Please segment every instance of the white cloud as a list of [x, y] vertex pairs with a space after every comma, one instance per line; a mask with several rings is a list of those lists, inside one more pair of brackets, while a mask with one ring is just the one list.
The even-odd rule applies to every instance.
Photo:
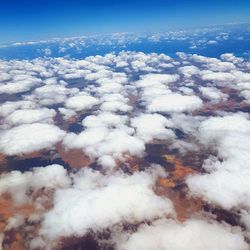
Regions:
[[63, 143], [66, 148], [79, 148], [83, 150], [90, 158], [98, 158], [104, 155], [109, 155], [116, 159], [122, 160], [124, 154], [128, 154], [136, 156], [142, 156], [144, 152], [145, 147], [143, 141], [136, 137], [130, 134], [134, 131], [125, 126], [120, 128], [113, 129], [109, 129], [104, 126], [102, 127], [95, 127], [87, 129], [77, 135], [72, 133], [67, 135], [64, 139]]
[[20, 125], [16, 127], [9, 129], [5, 131], [1, 131], [0, 136], [0, 151], [5, 154], [10, 155], [15, 155], [29, 153], [53, 147], [57, 142], [61, 141], [66, 133], [64, 131], [53, 125], [38, 123], [34, 123], [32, 124], [28, 124]]
[[30, 171], [23, 173], [17, 171], [13, 171], [9, 173], [3, 174], [0, 177], [0, 194], [10, 193], [14, 201], [18, 205], [28, 203], [30, 198], [28, 194], [29, 188], [35, 191], [41, 188], [54, 189], [52, 188], [66, 187], [70, 185], [70, 180], [68, 176], [67, 177], [67, 172], [62, 166], [54, 164], [55, 165], [51, 165], [44, 167], [40, 167], [34, 168], [32, 172]]
[[[153, 176], [145, 172], [135, 173], [130, 176], [117, 172], [112, 176], [106, 176], [102, 175], [98, 172], [93, 172], [88, 169], [84, 169], [76, 175], [73, 188], [62, 189], [56, 191], [54, 199], [54, 207], [49, 212], [45, 214], [40, 232], [48, 238], [53, 239], [64, 236], [82, 236], [87, 233], [89, 229], [96, 231], [112, 227], [117, 224], [123, 223], [138, 222], [174, 213], [172, 204], [168, 199], [157, 196], [152, 190], [155, 180]], [[86, 185], [82, 186], [83, 185], [86, 181]]]
[[221, 92], [221, 91], [214, 87], [200, 87], [199, 89], [204, 97], [209, 99], [212, 100], [221, 100], [221, 99], [225, 100], [227, 97], [227, 95]]
[[205, 162], [203, 166], [209, 173], [202, 175], [196, 175], [188, 177], [187, 183], [192, 193], [201, 197], [210, 202], [215, 203], [226, 209], [231, 209], [235, 207], [246, 207], [250, 210], [250, 185], [248, 180], [250, 175], [249, 167], [250, 157], [249, 151], [250, 143], [250, 122], [247, 117], [241, 114], [234, 114], [234, 115], [222, 117], [213, 117], [201, 123], [200, 129], [200, 141], [207, 146], [218, 152], [218, 158], [210, 158]]
[[[231, 54], [222, 54], [221, 59], [189, 54], [178, 53], [179, 57], [175, 60], [163, 54], [134, 52], [122, 52], [117, 54], [111, 53], [104, 56], [91, 56], [81, 60], [66, 57], [60, 58], [45, 57], [32, 60], [1, 60], [0, 73], [0, 81], [5, 93], [0, 105], [1, 126], [0, 137], [0, 151], [3, 157], [30, 153], [41, 150], [53, 150], [53, 157], [72, 158], [77, 161], [78, 154], [90, 159], [83, 168], [66, 171], [62, 166], [54, 165], [21, 173], [17, 171], [2, 174], [0, 178], [0, 194], [8, 194], [14, 206], [33, 204], [36, 210], [30, 215], [23, 215], [22, 209], [6, 220], [7, 228], [15, 231], [21, 228], [27, 232], [24, 237], [25, 245], [30, 249], [57, 247], [63, 237], [81, 237], [91, 231], [101, 248], [104, 241], [99, 239], [99, 232], [108, 229], [110, 237], [105, 244], [112, 244], [114, 239], [120, 249], [228, 249], [245, 249], [242, 236], [249, 237], [248, 233], [250, 208], [249, 183], [250, 142], [249, 117], [246, 112], [249, 99], [250, 82], [249, 63]], [[198, 199], [212, 207], [221, 208], [240, 217], [239, 225], [243, 231], [219, 221], [215, 222], [215, 217], [201, 209], [194, 213], [188, 210], [190, 217], [183, 223], [171, 220], [175, 213], [172, 203], [166, 198], [157, 195], [163, 190], [159, 185], [159, 176], [171, 178], [173, 174], [167, 175], [167, 170], [155, 165], [148, 166], [146, 154], [151, 155], [150, 146], [145, 150], [148, 143], [160, 143], [163, 148], [167, 147], [166, 153], [175, 151], [176, 162], [198, 167], [194, 173], [186, 178], [187, 188], [174, 190], [174, 195], [185, 194], [176, 204], [186, 208], [186, 202]], [[186, 33], [179, 32], [157, 35], [158, 39], [182, 40], [198, 46], [205, 46], [208, 40], [198, 38], [196, 42], [189, 40]], [[62, 42], [60, 46], [69, 49], [81, 49], [80, 43], [88, 44], [84, 38]], [[56, 122], [63, 127], [73, 127], [76, 123], [82, 130], [75, 133], [63, 131], [52, 124], [57, 111]], [[114, 38], [116, 42], [103, 38], [103, 43], [124, 45], [125, 34], [116, 34]], [[133, 233], [122, 226], [129, 224], [135, 225]], [[233, 114], [235, 108], [243, 107], [244, 113]], [[227, 112], [221, 104], [224, 100], [228, 101]], [[133, 39], [148, 39], [133, 35]], [[7, 157], [8, 165], [13, 157]], [[211, 107], [215, 108], [210, 116]], [[91, 168], [100, 169], [94, 172]], [[130, 174], [124, 174], [129, 169]]]
[[52, 109], [44, 108], [40, 109], [29, 109], [17, 110], [12, 113], [8, 116], [6, 117], [5, 122], [11, 125], [17, 125], [31, 123], [37, 122], [44, 123], [53, 123], [53, 118], [56, 114], [56, 111]]
[[142, 79], [136, 82], [136, 86], [140, 88], [149, 87], [153, 85], [166, 84], [166, 85], [173, 82], [177, 81], [179, 78], [179, 76], [178, 75], [162, 74], [148, 74], [140, 78]]
[[[79, 90], [75, 88], [66, 88], [66, 86], [62, 85], [47, 85], [40, 87], [35, 89], [35, 90], [33, 93], [32, 97], [36, 100], [42, 105], [51, 105], [56, 104], [63, 103], [68, 99], [66, 98], [72, 95], [77, 94]], [[30, 96], [26, 97], [29, 98], [29, 97]]]
[[202, 101], [199, 97], [195, 96], [186, 96], [178, 94], [172, 93], [174, 94], [164, 95], [160, 96], [152, 100], [152, 101], [148, 106], [148, 110], [151, 112], [175, 112], [192, 111], [201, 107], [202, 105]]
[[71, 97], [68, 99], [67, 100], [65, 106], [70, 109], [77, 110], [75, 111], [80, 111], [92, 108], [93, 106], [98, 104], [99, 102], [100, 101], [96, 98], [88, 95], [84, 93], [80, 93], [79, 95]]
[[23, 79], [19, 79], [13, 80], [4, 84], [0, 84], [0, 93], [14, 94], [29, 91], [32, 87], [36, 86], [42, 82], [41, 79], [36, 78], [31, 76], [25, 76], [25, 78]]
[[0, 105], [0, 115], [2, 116], [6, 116], [10, 114], [16, 110], [19, 109], [32, 109], [37, 108], [37, 106], [34, 102], [30, 101], [12, 101], [14, 102], [7, 101]]
[[138, 137], [142, 139], [146, 142], [150, 142], [154, 139], [164, 140], [169, 139], [173, 139], [175, 136], [174, 132], [170, 129], [166, 128], [168, 127], [172, 127], [173, 123], [169, 120], [163, 116], [158, 114], [141, 114], [141, 115], [132, 119], [131, 120], [131, 125], [136, 128], [136, 133]]
[[119, 250], [134, 250], [138, 249], [153, 250], [184, 250], [188, 249], [197, 250], [220, 250], [248, 250], [248, 245], [241, 234], [237, 232], [232, 232], [230, 226], [220, 224], [216, 222], [208, 222], [196, 219], [191, 219], [186, 221], [182, 224], [171, 220], [163, 219], [153, 223], [152, 225], [144, 225], [140, 226], [137, 232], [125, 235], [117, 240], [121, 241], [117, 243]]

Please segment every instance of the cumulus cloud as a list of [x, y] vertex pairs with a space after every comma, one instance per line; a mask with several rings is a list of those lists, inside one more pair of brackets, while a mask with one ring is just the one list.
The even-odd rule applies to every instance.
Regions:
[[250, 200], [249, 191], [250, 187], [248, 179], [250, 175], [249, 169], [250, 155], [248, 149], [250, 145], [250, 120], [242, 114], [235, 114], [223, 117], [213, 117], [201, 123], [200, 129], [200, 139], [208, 147], [213, 147], [218, 153], [218, 158], [211, 158], [206, 161], [203, 166], [208, 172], [208, 174], [191, 176], [187, 179], [187, 183], [192, 193], [203, 197], [209, 201], [218, 204], [226, 209], [230, 209], [234, 207], [241, 206], [250, 208]]
[[199, 89], [204, 97], [209, 99], [212, 100], [216, 100], [214, 101], [222, 99], [226, 100], [225, 99], [228, 97], [226, 96], [228, 95], [224, 94], [216, 88], [214, 87], [200, 87]]
[[16, 125], [32, 123], [36, 122], [49, 123], [53, 123], [53, 117], [56, 115], [56, 111], [52, 109], [44, 108], [40, 109], [29, 109], [17, 110], [12, 113], [8, 116], [6, 117], [5, 122], [11, 125]]
[[70, 178], [67, 176], [67, 172], [62, 166], [54, 164], [55, 165], [51, 165], [44, 167], [40, 167], [34, 168], [32, 172], [30, 171], [23, 173], [19, 171], [13, 171], [9, 173], [2, 174], [0, 177], [0, 194], [9, 193], [12, 197], [17, 205], [25, 204], [25, 203], [29, 202], [28, 190], [31, 189], [34, 191], [38, 190], [41, 188], [46, 188], [50, 189], [69, 186], [70, 182]]
[[200, 71], [198, 67], [192, 65], [190, 66], [191, 65], [188, 66], [180, 67], [179, 70], [184, 76], [190, 78], [191, 76], [199, 74]]
[[18, 77], [16, 77], [11, 81], [4, 84], [1, 84], [0, 93], [4, 93], [11, 94], [19, 93], [28, 91], [33, 87], [39, 85], [37, 84], [41, 84], [42, 80], [31, 76], [22, 75], [22, 78], [20, 74]]
[[6, 116], [11, 113], [18, 109], [32, 109], [37, 108], [37, 104], [31, 101], [16, 101], [10, 102], [12, 101], [7, 101], [0, 105], [0, 115], [2, 116]]
[[38, 123], [34, 123], [32, 124], [25, 124], [5, 130], [0, 132], [0, 151], [5, 154], [10, 155], [15, 155], [29, 153], [36, 151], [53, 147], [56, 143], [62, 140], [66, 133], [64, 131], [53, 125]]
[[93, 107], [95, 105], [99, 103], [99, 100], [96, 98], [88, 95], [84, 93], [83, 93], [76, 96], [71, 97], [68, 99], [67, 100], [65, 106], [70, 109], [72, 109], [78, 111], [89, 109]]
[[45, 215], [41, 230], [41, 234], [45, 234], [48, 238], [55, 239], [62, 236], [82, 236], [90, 230], [99, 231], [121, 223], [139, 222], [145, 220], [149, 220], [165, 215], [174, 214], [172, 203], [168, 199], [157, 196], [152, 190], [155, 180], [153, 176], [146, 172], [136, 173], [130, 176], [124, 174], [118, 173], [112, 176], [104, 176], [98, 172], [94, 172], [88, 169], [84, 169], [74, 176], [74, 183], [72, 188], [61, 189], [56, 191], [54, 199], [54, 208], [47, 213]]
[[141, 80], [137, 81], [136, 85], [141, 88], [146, 87], [152, 86], [153, 85], [164, 84], [168, 84], [174, 82], [179, 79], [179, 77], [178, 75], [160, 74], [148, 74], [146, 75], [141, 77]]
[[175, 112], [192, 111], [201, 107], [202, 105], [202, 101], [199, 97], [195, 96], [188, 96], [177, 94], [173, 93], [175, 94], [163, 95], [158, 97], [152, 100], [152, 101], [148, 106], [148, 110], [152, 112]]
[[163, 116], [158, 114], [143, 114], [138, 117], [131, 119], [131, 125], [136, 128], [136, 133], [138, 137], [142, 138], [145, 142], [149, 142], [155, 139], [163, 140], [170, 139], [175, 137], [174, 132], [170, 129], [166, 128], [168, 127], [172, 127], [173, 123], [169, 120]]
[[32, 95], [33, 96], [27, 96], [26, 99], [32, 98], [33, 99], [40, 103], [42, 105], [51, 105], [55, 104], [64, 103], [67, 99], [69, 97], [72, 95], [76, 94], [80, 91], [76, 88], [67, 88], [63, 85], [58, 85], [54, 84], [52, 85], [46, 85], [35, 89]]
[[[6, 239], [8, 232], [25, 231], [21, 240], [27, 249], [64, 247], [64, 242], [71, 243], [71, 239], [82, 241], [89, 232], [101, 247], [106, 245], [122, 249], [246, 249], [243, 234], [248, 239], [246, 230], [249, 226], [250, 202], [249, 170], [250, 126], [248, 111], [250, 83], [249, 63], [231, 54], [225, 54], [217, 58], [181, 53], [174, 59], [163, 54], [122, 51], [118, 54], [112, 53], [102, 56], [92, 56], [81, 59], [46, 57], [22, 61], [14, 60], [1, 62], [0, 84], [3, 89], [0, 107], [0, 161], [11, 167], [13, 155], [16, 162], [20, 158], [26, 160], [27, 154], [42, 150], [53, 150], [45, 157], [50, 160], [59, 157], [69, 165], [69, 172], [59, 165], [41, 166], [22, 173], [18, 171], [6, 172], [0, 176], [0, 199], [9, 204], [12, 214], [4, 220], [4, 247], [11, 248]], [[170, 164], [172, 168], [150, 165], [151, 157]], [[189, 41], [183, 32], [168, 35], [172, 39]], [[232, 222], [224, 217], [231, 213], [238, 227], [229, 226], [223, 221]], [[207, 45], [208, 39], [199, 39], [194, 45], [201, 46]], [[81, 168], [74, 168], [68, 158], [78, 161]], [[79, 46], [73, 40], [71, 45], [60, 44], [67, 49]], [[213, 214], [203, 211], [204, 203], [208, 208], [214, 208]], [[176, 177], [178, 181], [175, 188], [168, 186]], [[30, 215], [25, 213], [26, 206], [32, 206]], [[186, 220], [179, 219], [184, 210]], [[109, 233], [103, 241], [102, 232]], [[119, 35], [118, 40], [123, 44], [123, 36]], [[151, 39], [163, 39], [160, 35]], [[71, 131], [63, 131], [61, 127]], [[87, 160], [81, 163], [82, 158]]]
[[64, 137], [63, 143], [66, 148], [79, 148], [83, 150], [90, 158], [97, 158], [102, 157], [105, 155], [109, 155], [116, 159], [123, 159], [123, 154], [128, 154], [136, 156], [142, 156], [144, 152], [145, 146], [143, 141], [136, 137], [132, 135], [133, 131], [126, 126], [122, 128], [109, 129], [106, 127], [91, 127], [77, 135], [72, 133]]
[[145, 249], [156, 250], [160, 249], [164, 250], [171, 249], [171, 250], [188, 249], [198, 250], [202, 249], [206, 250], [215, 249], [232, 250], [236, 249], [243, 250], [248, 250], [248, 245], [241, 234], [237, 232], [233, 232], [230, 226], [224, 225], [214, 222], [210, 223], [202, 220], [194, 219], [187, 220], [182, 224], [176, 222], [172, 220], [163, 219], [154, 222], [152, 225], [142, 225], [137, 232], [125, 235], [119, 239], [118, 245], [118, 249], [123, 250]]

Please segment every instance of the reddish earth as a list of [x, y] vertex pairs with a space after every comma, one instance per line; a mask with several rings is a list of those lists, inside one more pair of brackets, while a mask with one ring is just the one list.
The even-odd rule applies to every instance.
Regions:
[[7, 160], [6, 161], [6, 156], [4, 154], [0, 154], [0, 174], [1, 172], [6, 166]]
[[70, 165], [71, 167], [76, 168], [80, 168], [88, 165], [92, 163], [92, 161], [85, 155], [81, 149], [71, 149], [67, 150], [60, 144], [59, 143], [56, 147], [58, 152], [59, 153], [62, 160]]
[[174, 165], [173, 171], [170, 171], [167, 178], [159, 178], [156, 184], [156, 192], [161, 195], [168, 197], [173, 203], [177, 215], [177, 219], [181, 222], [185, 221], [188, 218], [198, 211], [202, 210], [203, 204], [202, 200], [198, 199], [191, 198], [186, 195], [187, 191], [184, 183], [185, 177], [196, 172], [193, 168], [184, 165], [181, 160], [177, 159], [174, 155], [164, 155], [165, 160]]

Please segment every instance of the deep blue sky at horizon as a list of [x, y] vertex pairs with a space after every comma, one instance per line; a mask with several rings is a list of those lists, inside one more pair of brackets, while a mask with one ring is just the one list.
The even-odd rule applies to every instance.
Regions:
[[0, 42], [5, 42], [31, 40], [44, 39], [53, 37], [76, 36], [87, 34], [117, 32], [156, 31], [203, 26], [231, 23], [250, 22], [250, 0], [213, 0], [201, 1], [196, 0], [192, 1], [182, 0], [175, 1], [165, 0], [128, 0], [124, 1], [120, 0], [48, 0], [0, 0]]

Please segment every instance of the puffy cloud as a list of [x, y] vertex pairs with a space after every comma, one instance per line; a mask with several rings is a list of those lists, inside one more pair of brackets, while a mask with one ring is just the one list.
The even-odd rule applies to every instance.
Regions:
[[230, 226], [221, 224], [214, 222], [210, 223], [202, 220], [194, 219], [187, 220], [182, 224], [176, 222], [172, 220], [163, 219], [155, 222], [151, 225], [141, 225], [137, 232], [126, 235], [120, 238], [118, 238], [120, 242], [117, 243], [119, 250], [132, 250], [136, 249], [155, 250], [161, 249], [164, 250], [176, 250], [187, 249], [198, 250], [202, 249], [207, 250], [213, 249], [230, 250], [238, 249], [239, 250], [248, 250], [248, 245], [241, 234], [237, 232], [233, 232]]
[[142, 79], [136, 82], [136, 86], [140, 88], [148, 87], [153, 85], [164, 84], [168, 84], [176, 81], [180, 78], [179, 77], [178, 75], [162, 74], [148, 74], [140, 78]]
[[188, 66], [180, 67], [179, 70], [185, 77], [191, 77], [191, 76], [199, 74], [200, 71], [199, 68], [196, 67], [196, 66], [190, 65], [192, 66]]
[[131, 120], [131, 125], [136, 128], [136, 133], [138, 137], [142, 139], [146, 142], [150, 142], [154, 139], [164, 140], [174, 138], [175, 136], [174, 132], [170, 129], [166, 128], [168, 127], [172, 127], [173, 123], [169, 120], [163, 116], [158, 114], [143, 114], [139, 116], [132, 119]]
[[11, 113], [18, 109], [32, 109], [37, 108], [37, 106], [34, 102], [30, 101], [18, 101], [12, 102], [8, 101], [0, 105], [0, 115], [2, 116], [6, 116]]
[[202, 72], [201, 74], [202, 80], [209, 81], [221, 82], [225, 83], [234, 81], [235, 80], [235, 76], [231, 73], [225, 72], [213, 72], [209, 71], [211, 72]]
[[67, 99], [70, 96], [78, 93], [79, 91], [78, 89], [74, 88], [67, 88], [63, 85], [46, 85], [35, 89], [32, 95], [33, 96], [28, 96], [26, 97], [27, 99], [31, 97], [35, 100], [36, 100], [42, 105], [51, 105], [55, 104], [64, 103]]
[[56, 115], [56, 111], [52, 109], [44, 108], [40, 109], [29, 109], [17, 110], [12, 113], [8, 116], [6, 117], [5, 122], [6, 122], [11, 125], [18, 125], [22, 124], [38, 122], [49, 123], [53, 123], [53, 117]]
[[250, 90], [245, 90], [241, 92], [241, 95], [245, 98], [246, 102], [248, 102], [250, 105]]
[[76, 112], [73, 110], [62, 108], [60, 108], [58, 109], [61, 114], [63, 115], [63, 119], [66, 120], [67, 120], [72, 117], [76, 116]]
[[216, 100], [214, 101], [218, 100], [223, 99], [225, 100], [227, 96], [227, 95], [221, 92], [221, 91], [214, 87], [200, 87], [199, 89], [204, 97], [209, 99], [212, 100]]
[[219, 43], [215, 40], [209, 40], [207, 43], [208, 45], [212, 45], [217, 44]]
[[25, 76], [24, 74], [24, 77], [19, 77], [14, 80], [11, 81], [4, 84], [1, 84], [0, 93], [4, 93], [11, 94], [19, 93], [29, 91], [32, 87], [36, 86], [42, 82], [41, 79], [36, 78], [32, 76]]
[[62, 187], [66, 187], [70, 185], [70, 179], [67, 175], [67, 172], [62, 166], [54, 164], [55, 165], [51, 165], [44, 167], [40, 167], [34, 168], [32, 172], [28, 171], [24, 173], [17, 171], [13, 171], [9, 173], [2, 174], [0, 177], [0, 194], [10, 193], [16, 204], [18, 205], [26, 203], [29, 201], [28, 191], [31, 189], [34, 191], [38, 190], [41, 188], [46, 188], [50, 189]]
[[68, 99], [67, 100], [65, 106], [70, 109], [72, 109], [78, 111], [79, 111], [92, 108], [93, 106], [98, 104], [99, 102], [100, 101], [96, 98], [92, 96], [90, 96], [84, 93], [82, 93], [76, 96], [71, 97]]
[[192, 193], [202, 197], [210, 202], [213, 202], [221, 206], [226, 209], [230, 209], [239, 206], [250, 208], [250, 194], [249, 196], [250, 185], [248, 180], [250, 175], [249, 169], [250, 156], [249, 152], [250, 142], [250, 122], [247, 117], [241, 114], [236, 114], [223, 117], [213, 117], [202, 122], [200, 128], [200, 139], [208, 148], [211, 147], [218, 152], [218, 158], [214, 157], [206, 160], [203, 166], [209, 173], [202, 175], [196, 175], [188, 177], [187, 183]]
[[125, 126], [124, 128], [109, 129], [105, 127], [93, 127], [86, 130], [77, 135], [72, 133], [67, 135], [64, 139], [63, 143], [66, 148], [80, 148], [91, 158], [97, 158], [101, 157], [105, 155], [109, 155], [114, 158], [123, 159], [123, 154], [128, 154], [138, 156], [142, 156], [145, 148], [143, 141], [136, 137], [130, 134], [133, 130]]
[[50, 148], [54, 146], [57, 142], [61, 141], [66, 133], [64, 131], [53, 125], [38, 123], [34, 123], [32, 124], [25, 124], [9, 129], [5, 130], [0, 133], [0, 151], [5, 154], [10, 155], [15, 155], [29, 153], [43, 149]]
[[105, 112], [128, 112], [132, 110], [132, 107], [129, 105], [128, 104], [129, 99], [120, 94], [116, 93], [112, 93], [114, 94], [104, 94], [101, 98], [102, 103], [100, 107], [101, 110]]
[[125, 116], [118, 115], [107, 112], [103, 112], [98, 115], [94, 116], [96, 115], [87, 116], [83, 121], [82, 124], [86, 127], [117, 127], [121, 126], [126, 123], [127, 119], [127, 117]]
[[[53, 154], [46, 157], [75, 158], [87, 159], [85, 163], [79, 164], [80, 169], [73, 168], [68, 172], [61, 166], [55, 165], [44, 168], [40, 167], [23, 173], [16, 171], [2, 174], [0, 178], [0, 198], [14, 206], [12, 215], [5, 220], [5, 237], [9, 236], [7, 230], [17, 231], [24, 230], [23, 240], [27, 249], [63, 247], [64, 241], [70, 243], [71, 239], [82, 241], [84, 236], [90, 232], [100, 246], [116, 243], [118, 249], [187, 249], [245, 249], [246, 244], [242, 236], [249, 237], [246, 230], [249, 226], [250, 202], [249, 189], [249, 152], [250, 144], [249, 117], [246, 113], [248, 107], [250, 74], [248, 73], [249, 63], [230, 54], [221, 55], [221, 59], [178, 53], [179, 58], [175, 60], [163, 54], [130, 52], [124, 51], [118, 54], [112, 53], [102, 56], [92, 56], [81, 60], [69, 58], [42, 58], [22, 61], [14, 60], [1, 62], [1, 85], [10, 95], [3, 94], [0, 106], [1, 125], [0, 140], [0, 161], [12, 165], [12, 156], [43, 150], [53, 149]], [[164, 190], [160, 180], [171, 181], [175, 174], [186, 175], [185, 168], [186, 164], [188, 172], [192, 168], [192, 175], [178, 179], [178, 188]], [[148, 160], [155, 152], [163, 159], [173, 164], [174, 172], [169, 168], [161, 168], [155, 165], [149, 166]], [[244, 232], [223, 222], [232, 209], [239, 219], [238, 224]], [[59, 126], [71, 129], [79, 125], [80, 131], [73, 133], [64, 131], [53, 125], [53, 117]], [[177, 34], [168, 34], [170, 39], [184, 40], [189, 42], [187, 35], [181, 32]], [[180, 207], [188, 213], [186, 221], [182, 223], [178, 222]], [[213, 215], [202, 210], [204, 203], [209, 207], [216, 208]], [[73, 40], [71, 46], [67, 43], [59, 45], [68, 49], [80, 46]], [[206, 46], [207, 38], [196, 42], [189, 41], [198, 46]], [[32, 207], [31, 214], [26, 215], [22, 210], [27, 204]], [[99, 233], [110, 232], [110, 238], [104, 242]], [[196, 203], [203, 203], [194, 211], [189, 209], [189, 204], [196, 207]], [[242, 108], [245, 113], [233, 114], [234, 110]], [[166, 198], [168, 193], [175, 206]], [[123, 43], [123, 36], [119, 35], [118, 41]], [[164, 154], [173, 154], [174, 161], [170, 161], [171, 157]], [[174, 207], [177, 215], [175, 221], [170, 219], [175, 216]], [[21, 155], [24, 164], [26, 156]], [[26, 93], [13, 95], [19, 91]], [[5, 246], [10, 248], [5, 238]], [[20, 157], [13, 157], [16, 162]], [[22, 80], [25, 85], [20, 87]]]
[[202, 101], [199, 97], [195, 96], [186, 96], [174, 93], [172, 94], [159, 96], [152, 100], [152, 101], [148, 106], [148, 110], [151, 112], [175, 112], [192, 111], [201, 107], [202, 105]]
[[45, 214], [40, 233], [51, 239], [55, 239], [64, 236], [82, 236], [91, 229], [95, 231], [102, 231], [103, 229], [110, 228], [117, 224], [137, 222], [148, 220], [170, 214], [174, 214], [172, 203], [167, 198], [163, 198], [155, 194], [152, 189], [155, 182], [155, 176], [145, 172], [135, 173], [131, 176], [120, 173], [116, 173], [112, 176], [104, 176], [98, 172], [94, 172], [88, 169], [84, 169], [74, 176], [74, 184], [72, 188], [58, 189], [55, 193], [54, 202], [54, 206], [49, 212]]
[[236, 64], [239, 63], [241, 63], [245, 60], [242, 58], [234, 56], [234, 54], [230, 53], [224, 53], [226, 54], [222, 54], [220, 57], [221, 59], [227, 61], [232, 62]]

